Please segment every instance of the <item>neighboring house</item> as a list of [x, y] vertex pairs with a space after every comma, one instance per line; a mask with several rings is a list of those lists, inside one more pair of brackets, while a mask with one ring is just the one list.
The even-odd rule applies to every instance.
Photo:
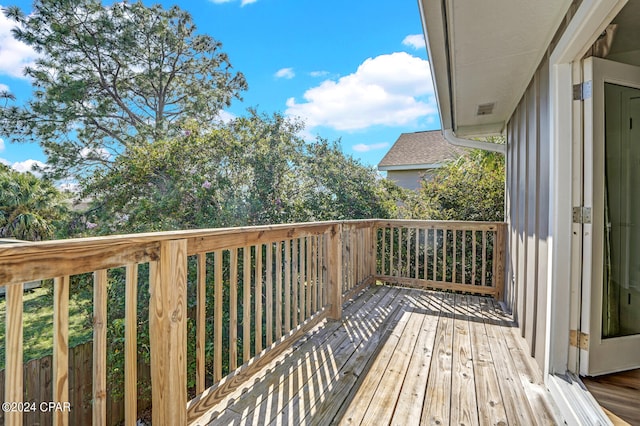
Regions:
[[427, 176], [447, 162], [455, 159], [464, 154], [465, 149], [454, 146], [445, 140], [440, 130], [401, 134], [394, 144], [378, 165], [378, 170], [387, 172], [387, 178], [394, 181], [401, 187], [413, 190], [420, 188], [420, 181]]
[[459, 145], [469, 137], [506, 134], [508, 254], [505, 304], [515, 313], [522, 333], [545, 376], [546, 384], [569, 424], [603, 424], [608, 422], [577, 378], [640, 368], [640, 197], [636, 196], [640, 181], [640, 37], [640, 1], [617, 0], [564, 0], [459, 2], [451, 0], [419, 0], [444, 136]]

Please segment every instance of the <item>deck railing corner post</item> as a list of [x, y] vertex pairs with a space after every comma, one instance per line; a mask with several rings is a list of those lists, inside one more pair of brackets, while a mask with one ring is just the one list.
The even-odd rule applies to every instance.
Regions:
[[187, 361], [186, 357], [187, 317], [187, 239], [163, 241], [160, 244], [160, 256], [158, 261], [151, 263], [150, 279], [149, 324], [151, 359], [152, 403], [152, 424], [187, 424]]
[[329, 318], [335, 320], [340, 320], [342, 315], [342, 230], [343, 226], [342, 223], [335, 223], [330, 230], [329, 253], [329, 301], [330, 307]]

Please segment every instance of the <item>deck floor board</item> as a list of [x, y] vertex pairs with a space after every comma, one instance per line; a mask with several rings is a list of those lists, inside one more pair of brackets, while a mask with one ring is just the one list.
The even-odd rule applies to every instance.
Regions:
[[552, 403], [510, 320], [490, 298], [385, 286], [371, 286], [343, 308], [343, 320], [323, 322], [305, 337], [194, 424], [260, 425], [405, 424], [550, 424], [553, 419]]

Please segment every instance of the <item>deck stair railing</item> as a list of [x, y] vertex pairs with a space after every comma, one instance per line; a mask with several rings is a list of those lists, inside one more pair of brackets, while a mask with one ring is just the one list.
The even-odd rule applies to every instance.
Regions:
[[[110, 281], [121, 279], [125, 292], [124, 325], [125, 329], [123, 394], [125, 401], [125, 424], [135, 424], [137, 413], [138, 302], [140, 284], [148, 285], [148, 326], [151, 367], [152, 420], [154, 424], [187, 424], [196, 420], [324, 319], [340, 319], [343, 301], [377, 281], [502, 297], [505, 224], [497, 223], [360, 220], [138, 234], [19, 244], [0, 247], [0, 286], [6, 287], [6, 317], [5, 402], [22, 402], [24, 393], [23, 372], [23, 282], [53, 279], [53, 402], [68, 402], [69, 342], [69, 300], [74, 276], [91, 277], [93, 293], [93, 387], [91, 399], [94, 425], [106, 424], [107, 362], [107, 291]], [[19, 425], [28, 413], [13, 411], [4, 413], [6, 425]], [[69, 410], [52, 411], [54, 425], [69, 425]]]

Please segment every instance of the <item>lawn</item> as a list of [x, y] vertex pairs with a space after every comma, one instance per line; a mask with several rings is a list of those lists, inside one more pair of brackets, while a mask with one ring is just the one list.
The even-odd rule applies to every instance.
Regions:
[[[24, 361], [41, 358], [52, 354], [53, 340], [53, 298], [51, 289], [45, 288], [39, 288], [25, 292], [24, 297], [23, 331], [24, 337]], [[92, 336], [91, 318], [92, 310], [92, 301], [71, 297], [69, 303], [69, 348], [91, 340]], [[0, 370], [4, 369], [5, 357], [5, 345], [6, 303], [5, 298], [0, 296]]]

